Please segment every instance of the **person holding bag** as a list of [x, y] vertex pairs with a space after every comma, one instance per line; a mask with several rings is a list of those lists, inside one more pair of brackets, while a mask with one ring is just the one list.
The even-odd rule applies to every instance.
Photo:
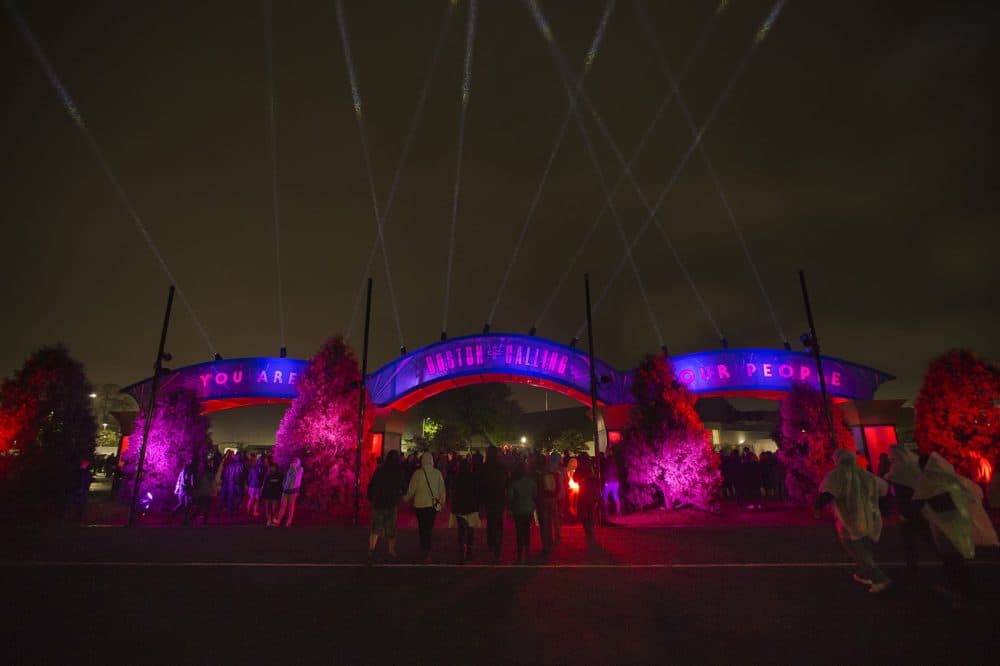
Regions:
[[430, 452], [425, 452], [421, 458], [421, 467], [411, 476], [407, 492], [403, 498], [404, 502], [413, 502], [417, 517], [420, 546], [422, 551], [422, 560], [427, 561], [430, 553], [433, 527], [436, 516], [443, 506], [446, 496], [444, 479], [440, 471], [435, 468], [433, 456]]

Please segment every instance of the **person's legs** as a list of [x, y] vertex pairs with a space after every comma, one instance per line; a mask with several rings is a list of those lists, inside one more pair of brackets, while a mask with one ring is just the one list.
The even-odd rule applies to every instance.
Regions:
[[538, 511], [539, 519], [540, 536], [543, 554], [547, 554], [551, 551], [553, 544], [553, 504], [552, 500], [544, 499], [540, 502]]
[[278, 511], [274, 521], [274, 525], [280, 525], [286, 511], [287, 511], [290, 498], [290, 493], [282, 493], [282, 494]]
[[504, 514], [503, 508], [491, 508], [487, 510], [487, 533], [488, 547], [495, 558], [499, 559], [502, 549], [503, 524]]
[[398, 511], [398, 507], [393, 507], [387, 517], [387, 522], [385, 525], [385, 537], [387, 541], [387, 548], [389, 557], [394, 560], [397, 556], [396, 549], [396, 531]]
[[432, 507], [416, 508], [420, 547], [426, 560], [431, 548], [433, 524], [436, 512]]
[[889, 578], [875, 563], [872, 550], [874, 544], [868, 537], [858, 540], [842, 540], [841, 542], [848, 553], [855, 561], [858, 566], [858, 574], [861, 578], [872, 581], [873, 589], [877, 586], [881, 587], [889, 582]]
[[289, 494], [288, 503], [288, 515], [287, 519], [285, 523], [286, 527], [290, 527], [292, 523], [294, 515], [297, 502], [298, 492], [294, 492]]

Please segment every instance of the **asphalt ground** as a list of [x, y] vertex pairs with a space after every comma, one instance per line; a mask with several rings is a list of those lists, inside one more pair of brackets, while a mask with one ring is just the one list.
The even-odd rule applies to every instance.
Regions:
[[512, 529], [506, 531], [503, 564], [488, 563], [479, 532], [475, 559], [458, 565], [454, 530], [438, 529], [430, 565], [418, 564], [415, 531], [400, 531], [400, 564], [365, 566], [366, 534], [363, 529], [233, 527], [4, 529], [0, 575], [2, 603], [0, 663], [250, 664], [375, 663], [478, 663], [607, 664], [645, 663], [994, 664], [1000, 640], [1000, 553], [987, 548], [971, 567], [980, 600], [954, 605], [952, 597], [936, 589], [943, 579], [930, 551], [915, 578], [904, 575], [895, 528], [887, 529], [878, 553], [895, 585], [877, 596], [850, 579], [851, 570], [829, 525], [788, 527], [601, 529], [597, 545], [588, 545], [578, 527], [568, 527], [551, 560], [515, 566]]

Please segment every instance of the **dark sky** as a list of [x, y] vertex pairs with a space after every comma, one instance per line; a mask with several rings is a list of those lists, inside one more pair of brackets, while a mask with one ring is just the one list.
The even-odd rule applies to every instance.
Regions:
[[[998, 349], [995, 104], [998, 14], [992, 3], [789, 2], [704, 138], [787, 335], [794, 341], [806, 326], [795, 271], [806, 268], [824, 351], [898, 375], [878, 396], [913, 398], [928, 359], [953, 346], [969, 346], [996, 360]], [[279, 344], [263, 17], [260, 2], [44, 2], [22, 3], [22, 10], [218, 350], [227, 357], [276, 354]], [[1, 135], [4, 197], [0, 254], [0, 373], [9, 374], [38, 345], [62, 340], [85, 363], [94, 382], [130, 383], [149, 374], [168, 282], [6, 12], [1, 15], [0, 40], [6, 89]], [[276, 3], [273, 20], [282, 265], [289, 355], [310, 356], [326, 336], [347, 327], [375, 226], [333, 3]], [[567, 103], [545, 44], [518, 1], [481, 3], [472, 72], [448, 328], [452, 336], [478, 331], [487, 317]], [[436, 340], [441, 329], [467, 5], [459, 2], [385, 229], [404, 336], [410, 350]], [[447, 2], [358, 2], [345, 2], [379, 197], [385, 199]], [[781, 345], [702, 161], [692, 158], [660, 214], [723, 332], [734, 347]], [[494, 331], [529, 329], [604, 201], [578, 130], [571, 124], [494, 321]], [[623, 152], [630, 154], [667, 89], [630, 0], [618, 2], [586, 87]], [[676, 354], [715, 348], [719, 342], [659, 235], [650, 231], [635, 255], [666, 342]], [[732, 1], [681, 86], [699, 125], [712, 107], [771, 5]], [[658, 346], [631, 272], [625, 271], [596, 315], [597, 355], [626, 368]], [[582, 272], [590, 270], [595, 292], [602, 290], [623, 252], [615, 226], [605, 218], [538, 333], [566, 343], [582, 320]], [[646, 2], [670, 65], [677, 71], [712, 15], [713, 2]], [[634, 168], [648, 198], [654, 199], [690, 143], [690, 133], [673, 103]], [[576, 0], [543, 4], [557, 39], [575, 68], [580, 65], [605, 3]], [[376, 367], [396, 356], [398, 344], [381, 259], [376, 263], [371, 365]], [[210, 353], [185, 310], [177, 308], [168, 345], [177, 365], [205, 361]], [[616, 204], [630, 236], [646, 220], [637, 197], [626, 187]], [[609, 180], [621, 173], [612, 153], [592, 123], [588, 125]]]

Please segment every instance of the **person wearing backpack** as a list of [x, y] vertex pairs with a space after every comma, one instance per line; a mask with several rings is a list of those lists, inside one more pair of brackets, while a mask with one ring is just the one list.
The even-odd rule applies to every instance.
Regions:
[[399, 450], [391, 450], [387, 454], [384, 462], [375, 471], [369, 484], [366, 495], [372, 506], [372, 521], [369, 538], [368, 559], [369, 564], [373, 562], [377, 544], [380, 536], [384, 537], [387, 543], [389, 561], [395, 561], [397, 557], [396, 548], [396, 530], [398, 506], [403, 494], [404, 475]]
[[433, 526], [437, 514], [441, 509], [446, 498], [445, 482], [442, 473], [435, 467], [433, 455], [429, 452], [425, 452], [421, 458], [421, 467], [411, 476], [407, 492], [402, 501], [407, 502], [413, 501], [418, 521], [419, 538], [423, 561], [428, 561], [431, 547]]
[[538, 461], [538, 467], [541, 471], [538, 479], [538, 498], [537, 507], [542, 547], [542, 557], [548, 557], [557, 540], [557, 530], [561, 480], [558, 470], [559, 461], [557, 456], [553, 461], [540, 454]]

